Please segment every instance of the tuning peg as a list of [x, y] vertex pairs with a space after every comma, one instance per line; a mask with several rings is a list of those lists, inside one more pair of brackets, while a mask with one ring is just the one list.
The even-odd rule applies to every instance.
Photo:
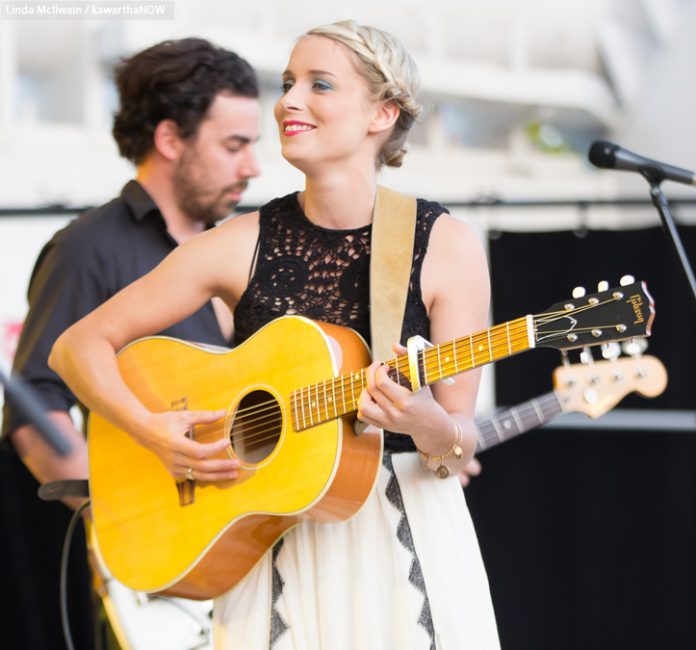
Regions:
[[622, 276], [620, 280], [620, 285], [622, 286], [626, 286], [634, 283], [635, 282], [635, 278], [631, 275], [626, 275]]
[[566, 367], [570, 366], [570, 363], [568, 354], [567, 350], [561, 350], [562, 362], [564, 367]]
[[584, 287], [578, 286], [573, 289], [572, 296], [573, 298], [578, 299], [584, 297], [586, 293], [586, 291]]
[[625, 354], [632, 356], [637, 356], [643, 353], [647, 349], [648, 345], [647, 341], [643, 338], [632, 338], [622, 343], [622, 347]]
[[619, 343], [615, 342], [609, 342], [601, 345], [601, 354], [604, 359], [611, 360], [615, 359], [619, 357], [621, 353], [621, 347]]
[[584, 365], [588, 365], [594, 362], [594, 358], [590, 347], [584, 346], [580, 353], [580, 360]]
[[609, 287], [609, 285], [607, 281], [601, 281], [598, 283], [597, 290], [600, 292], [607, 291]]

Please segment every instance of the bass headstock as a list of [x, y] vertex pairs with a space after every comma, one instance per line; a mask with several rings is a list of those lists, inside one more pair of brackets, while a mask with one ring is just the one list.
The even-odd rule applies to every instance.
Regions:
[[610, 410], [629, 393], [636, 392], [645, 397], [654, 397], [662, 393], [667, 385], [667, 371], [660, 360], [651, 355], [639, 356], [624, 357], [624, 358], [566, 365], [557, 368], [553, 374], [554, 388], [565, 412], [581, 412], [593, 418], [597, 418]]

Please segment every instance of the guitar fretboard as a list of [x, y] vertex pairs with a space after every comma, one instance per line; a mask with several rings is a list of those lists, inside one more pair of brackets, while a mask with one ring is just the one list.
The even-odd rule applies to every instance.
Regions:
[[476, 424], [479, 431], [476, 453], [483, 451], [525, 432], [544, 424], [564, 411], [560, 400], [556, 393], [552, 392], [503, 411], [490, 418], [476, 420]]
[[[532, 322], [530, 317], [522, 317], [467, 336], [459, 338], [425, 349], [418, 353], [417, 371], [421, 385], [428, 385], [474, 368], [526, 351], [530, 348], [530, 327]], [[366, 372], [364, 368], [355, 372], [303, 387], [293, 392], [291, 399], [293, 424], [297, 432], [356, 411], [360, 395], [367, 385]], [[387, 362], [392, 378], [402, 385], [412, 386], [411, 373], [408, 355], [403, 355]]]

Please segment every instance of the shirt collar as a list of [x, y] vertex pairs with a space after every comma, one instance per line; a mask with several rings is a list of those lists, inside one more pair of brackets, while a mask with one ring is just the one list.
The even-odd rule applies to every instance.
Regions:
[[151, 213], [156, 212], [161, 218], [161, 213], [158, 207], [152, 198], [138, 181], [131, 179], [123, 188], [121, 192], [121, 198], [130, 209], [135, 219], [140, 222]]
[[[155, 202], [140, 183], [136, 180], [130, 180], [123, 188], [121, 192], [121, 198], [130, 209], [135, 219], [139, 222], [145, 219], [145, 217], [155, 212], [166, 228], [166, 223], [159, 208]], [[213, 228], [216, 224], [206, 224], [205, 230]]]

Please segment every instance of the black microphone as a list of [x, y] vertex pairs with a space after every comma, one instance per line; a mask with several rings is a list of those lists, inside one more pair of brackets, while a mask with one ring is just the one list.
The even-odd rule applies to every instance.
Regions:
[[607, 169], [613, 169], [638, 172], [650, 182], [661, 182], [665, 180], [691, 185], [696, 185], [696, 174], [691, 171], [642, 157], [615, 144], [605, 141], [595, 141], [590, 148], [588, 156], [590, 162], [597, 167]]

